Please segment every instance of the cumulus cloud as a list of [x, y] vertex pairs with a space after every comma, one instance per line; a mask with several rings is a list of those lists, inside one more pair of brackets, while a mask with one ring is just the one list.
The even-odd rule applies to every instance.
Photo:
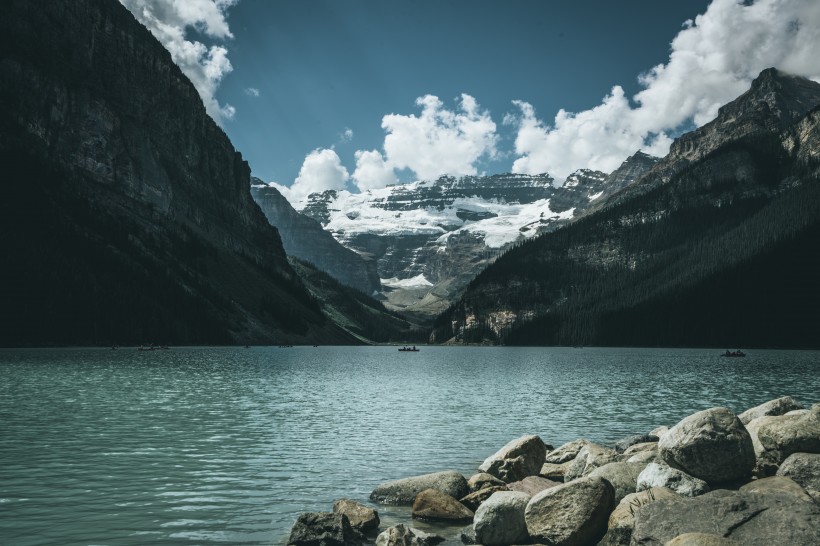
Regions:
[[493, 158], [497, 155], [497, 142], [496, 125], [487, 111], [481, 110], [475, 99], [469, 95], [462, 93], [457, 110], [448, 110], [437, 96], [429, 95], [417, 98], [416, 105], [422, 109], [419, 115], [388, 114], [382, 118], [382, 128], [387, 132], [383, 145], [384, 153], [377, 150], [355, 152], [357, 165], [352, 177], [360, 189], [380, 187], [396, 181], [395, 171], [409, 168], [419, 179], [433, 179], [445, 174], [454, 175], [476, 175], [476, 161], [485, 156]]
[[735, 0], [714, 0], [704, 13], [692, 21], [687, 21], [672, 42], [668, 61], [654, 67], [639, 77], [642, 90], [629, 101], [620, 86], [615, 86], [598, 106], [580, 113], [558, 112], [551, 126], [537, 119], [531, 105], [522, 101], [514, 101], [520, 113], [505, 120], [519, 126], [514, 150], [520, 157], [513, 163], [513, 171], [532, 174], [548, 172], [560, 180], [579, 168], [585, 167], [611, 171], [624, 159], [639, 148], [656, 155], [665, 155], [671, 143], [670, 135], [683, 124], [691, 121], [699, 126], [713, 119], [720, 107], [740, 95], [763, 69], [773, 66], [790, 73], [820, 81], [820, 3], [815, 0], [758, 0], [754, 3]]
[[227, 56], [228, 51], [225, 47], [218, 45], [207, 46], [199, 41], [186, 39], [187, 29], [191, 28], [215, 40], [226, 40], [233, 37], [225, 16], [228, 8], [236, 4], [239, 0], [119, 0], [123, 5], [130, 10], [139, 21], [146, 26], [171, 54], [173, 60], [194, 85], [203, 101], [207, 112], [217, 123], [234, 117], [235, 108], [228, 104], [221, 105], [215, 97], [216, 90], [224, 77], [234, 69]]
[[315, 149], [306, 156], [300, 169], [299, 173], [292, 186], [288, 187], [275, 183], [271, 183], [294, 205], [304, 201], [309, 194], [329, 190], [343, 190], [350, 177], [346, 168], [342, 165], [339, 157], [333, 149]]
[[259, 97], [260, 93], [259, 89], [251, 87], [247, 87], [244, 91], [246, 95], [253, 97]]

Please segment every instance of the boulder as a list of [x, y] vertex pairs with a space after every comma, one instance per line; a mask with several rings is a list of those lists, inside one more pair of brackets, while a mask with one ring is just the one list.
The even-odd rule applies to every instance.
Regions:
[[370, 499], [385, 504], [411, 505], [420, 491], [428, 489], [435, 489], [455, 498], [461, 498], [467, 495], [469, 491], [466, 479], [460, 473], [453, 471], [446, 471], [389, 481], [377, 486], [370, 495]]
[[413, 528], [400, 524], [387, 529], [378, 535], [375, 542], [376, 546], [434, 546], [446, 540], [441, 536], [424, 532]]
[[623, 451], [623, 455], [633, 455], [639, 453], [650, 451], [657, 452], [658, 448], [658, 440], [650, 442], [646, 442], [634, 444], [629, 447]]
[[695, 498], [662, 499], [647, 505], [636, 512], [632, 543], [643, 545], [653, 544], [662, 545], [685, 533], [709, 533], [729, 538], [745, 546], [769, 546], [776, 544], [795, 546], [815, 546], [820, 543], [820, 506], [800, 500], [789, 494], [761, 494], [724, 490], [716, 490]]
[[607, 519], [614, 505], [614, 491], [610, 483], [600, 478], [584, 478], [542, 491], [532, 498], [525, 509], [525, 520], [528, 532], [533, 541], [558, 546], [578, 546], [595, 543], [602, 538], [606, 531]]
[[744, 426], [754, 419], [764, 416], [776, 416], [783, 415], [791, 411], [804, 409], [802, 405], [788, 395], [780, 398], [766, 402], [753, 408], [748, 409], [738, 416]]
[[492, 486], [490, 487], [486, 487], [470, 494], [460, 499], [459, 502], [471, 510], [475, 512], [481, 504], [487, 500], [493, 494], [500, 491], [510, 491], [506, 486]]
[[789, 477], [802, 487], [811, 496], [820, 504], [820, 454], [812, 453], [793, 453], [783, 461], [777, 472], [778, 476]]
[[667, 426], [659, 426], [652, 430], [648, 433], [649, 435], [658, 437], [659, 439], [670, 430]]
[[792, 453], [820, 453], [820, 405], [815, 404], [807, 414], [773, 418], [758, 428], [757, 433], [760, 442], [766, 451], [777, 453], [781, 462]]
[[473, 545], [478, 544], [474, 527], [471, 523], [460, 530], [459, 537], [462, 543], [466, 545]]
[[507, 484], [507, 488], [511, 491], [521, 492], [525, 493], [531, 497], [546, 489], [560, 485], [561, 482], [554, 481], [538, 476], [530, 476], [518, 481]]
[[813, 502], [812, 498], [803, 487], [800, 486], [797, 482], [790, 478], [785, 476], [773, 476], [754, 480], [740, 487], [738, 491], [763, 494], [771, 493], [784, 494], [790, 494], [801, 500], [808, 502]]
[[614, 448], [619, 453], [624, 453], [629, 448], [637, 444], [642, 444], [658, 442], [659, 438], [657, 436], [649, 434], [635, 434], [637, 435], [628, 436], [614, 443]]
[[654, 463], [649, 463], [641, 472], [637, 478], [636, 491], [642, 491], [659, 487], [666, 487], [683, 496], [696, 496], [701, 495], [709, 491], [709, 487], [706, 482], [689, 475], [681, 471], [662, 464]]
[[686, 533], [675, 537], [664, 546], [742, 546], [742, 544], [730, 539], [718, 535], [706, 533]]
[[720, 407], [703, 410], [685, 418], [666, 433], [659, 441], [659, 457], [670, 466], [711, 484], [735, 482], [749, 477], [754, 469], [756, 460], [752, 440], [744, 425], [729, 409]]
[[352, 527], [357, 530], [364, 533], [376, 530], [380, 524], [380, 520], [377, 511], [358, 502], [348, 499], [339, 499], [333, 503], [333, 512], [339, 514], [344, 514], [348, 519]]
[[623, 462], [615, 462], [607, 464], [592, 471], [588, 477], [599, 477], [604, 479], [610, 483], [614, 488], [615, 500], [615, 504], [619, 503], [622, 499], [628, 495], [636, 492], [638, 477], [646, 465]]
[[504, 486], [505, 482], [488, 473], [477, 473], [470, 477], [467, 482], [470, 493], [475, 492], [486, 487]]
[[296, 522], [292, 528], [287, 544], [295, 546], [358, 546], [364, 544], [363, 537], [352, 528], [347, 517], [343, 514], [328, 512], [312, 512], [299, 514]]
[[657, 462], [658, 458], [658, 453], [656, 449], [651, 451], [643, 451], [636, 453], [632, 455], [627, 458], [626, 462], [645, 465], [652, 462]]
[[643, 506], [660, 499], [679, 497], [676, 493], [667, 488], [655, 488], [628, 495], [618, 503], [608, 520], [607, 532], [599, 546], [629, 546], [634, 525], [634, 514]]
[[456, 522], [472, 520], [474, 515], [473, 511], [469, 509], [453, 497], [435, 489], [427, 489], [418, 494], [412, 506], [412, 517], [419, 519]]
[[566, 443], [551, 451], [546, 455], [545, 462], [549, 463], [558, 464], [565, 463], [574, 459], [582, 448], [591, 442], [584, 439], [579, 439]]
[[544, 463], [539, 473], [540, 476], [557, 482], [563, 482], [566, 470], [572, 461], [571, 460], [560, 464], [550, 463]]
[[766, 424], [790, 419], [793, 417], [785, 416], [763, 416], [752, 420], [746, 426], [752, 440], [756, 458], [756, 462], [754, 471], [754, 475], [760, 477], [771, 476], [775, 474], [782, 459], [779, 453], [775, 451], [769, 453], [759, 441], [758, 434], [759, 428]]
[[573, 480], [587, 475], [597, 468], [614, 461], [618, 458], [618, 453], [613, 449], [591, 443], [587, 443], [578, 453], [566, 470], [564, 478], [565, 482]]
[[539, 436], [533, 435], [521, 437], [508, 443], [496, 453], [486, 459], [478, 469], [482, 472], [488, 473], [506, 482], [511, 482], [523, 479], [528, 476], [537, 475], [545, 461], [547, 447]]
[[531, 496], [525, 493], [516, 491], [497, 492], [477, 510], [473, 524], [477, 542], [483, 545], [499, 545], [522, 544], [527, 543], [529, 538], [524, 513]]

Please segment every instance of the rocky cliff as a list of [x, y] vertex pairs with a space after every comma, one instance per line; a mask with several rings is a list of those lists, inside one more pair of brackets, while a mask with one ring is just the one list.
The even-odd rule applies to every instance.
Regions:
[[0, 155], [4, 169], [3, 196], [0, 200], [0, 252], [4, 254], [0, 339], [3, 345], [81, 344], [163, 342], [182, 343], [273, 342], [327, 339], [340, 342], [353, 340], [325, 318], [288, 263], [277, 231], [271, 228], [249, 194], [249, 168], [223, 132], [206, 113], [198, 95], [159, 42], [116, 0], [15, 0], [5, 3], [0, 26]]
[[314, 219], [298, 212], [276, 188], [264, 184], [258, 179], [253, 179], [254, 183], [251, 189], [251, 194], [271, 225], [278, 229], [286, 254], [311, 263], [343, 284], [354, 288], [370, 296], [380, 291], [381, 287], [375, 261], [364, 257], [342, 245]]
[[715, 121], [679, 138], [670, 153], [622, 191], [600, 201], [590, 213], [570, 225], [511, 250], [476, 278], [462, 298], [436, 321], [435, 341], [484, 341], [522, 344], [708, 346], [817, 346], [820, 320], [811, 310], [820, 304], [820, 290], [814, 280], [820, 273], [820, 258], [810, 250], [820, 245], [820, 117], [820, 84], [768, 69], [757, 78], [748, 92], [723, 108]]

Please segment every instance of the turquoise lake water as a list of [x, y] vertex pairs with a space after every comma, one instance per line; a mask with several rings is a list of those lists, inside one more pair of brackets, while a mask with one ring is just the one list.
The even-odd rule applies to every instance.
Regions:
[[[141, 352], [131, 349], [0, 350], [0, 545], [282, 544], [299, 512], [329, 510], [334, 499], [347, 497], [366, 502], [370, 491], [381, 481], [451, 468], [470, 476], [484, 458], [515, 437], [533, 432], [555, 445], [580, 437], [604, 443], [660, 425], [672, 425], [684, 416], [708, 407], [726, 406], [737, 412], [787, 393], [807, 405], [820, 401], [820, 351], [750, 351], [744, 359], [724, 359], [714, 350], [693, 350], [425, 347], [418, 353], [400, 353], [391, 347], [298, 347], [290, 348], [174, 348], [167, 351]], [[407, 508], [378, 507], [384, 526], [410, 519]], [[458, 529], [415, 524], [454, 539]]]

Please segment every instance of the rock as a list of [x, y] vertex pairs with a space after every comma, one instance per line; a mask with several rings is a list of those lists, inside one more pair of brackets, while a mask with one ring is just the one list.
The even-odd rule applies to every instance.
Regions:
[[735, 541], [718, 535], [706, 533], [686, 533], [675, 537], [664, 546], [743, 546]]
[[506, 486], [510, 491], [521, 492], [525, 493], [531, 497], [546, 489], [560, 485], [561, 482], [554, 481], [538, 476], [530, 476], [519, 481], [510, 483]]
[[605, 534], [607, 519], [614, 505], [614, 491], [611, 484], [600, 478], [584, 478], [542, 491], [530, 500], [525, 510], [525, 520], [528, 532], [533, 541], [558, 546], [570, 546], [594, 544]]
[[371, 500], [387, 504], [409, 505], [413, 503], [417, 494], [426, 489], [435, 489], [455, 498], [461, 498], [467, 495], [469, 491], [466, 478], [454, 470], [435, 473], [389, 481], [377, 486], [370, 495]]
[[658, 453], [655, 449], [651, 451], [642, 451], [630, 456], [626, 461], [626, 462], [645, 465], [651, 462], [657, 462], [658, 458]]
[[637, 434], [622, 439], [616, 442], [614, 445], [615, 450], [619, 453], [625, 453], [627, 449], [637, 444], [655, 443], [659, 440], [658, 436], [647, 434]]
[[615, 462], [607, 464], [592, 471], [588, 477], [599, 477], [605, 479], [613, 486], [615, 495], [615, 504], [619, 503], [622, 499], [628, 495], [636, 492], [637, 482], [638, 477], [646, 465], [623, 462]]
[[291, 531], [287, 544], [295, 546], [358, 546], [363, 544], [363, 537], [352, 528], [347, 517], [343, 514], [328, 512], [301, 513]]
[[460, 534], [460, 539], [463, 544], [469, 545], [473, 545], [478, 544], [474, 527], [472, 524], [466, 526], [461, 530]]
[[578, 454], [572, 462], [567, 468], [565, 474], [565, 482], [573, 480], [587, 475], [595, 469], [608, 463], [613, 462], [617, 459], [618, 453], [613, 449], [591, 443], [588, 443], [582, 447]]
[[566, 470], [572, 461], [571, 460], [560, 464], [550, 463], [544, 463], [539, 473], [540, 476], [557, 482], [564, 482], [564, 478]]
[[483, 545], [498, 545], [521, 544], [528, 542], [529, 538], [524, 513], [531, 496], [525, 493], [516, 491], [497, 492], [481, 506], [476, 513], [473, 526], [475, 530], [477, 542]]
[[778, 476], [789, 477], [802, 487], [811, 496], [820, 504], [820, 454], [810, 453], [793, 453], [783, 461], [777, 473]]
[[468, 488], [471, 493], [478, 491], [486, 487], [500, 486], [504, 486], [505, 482], [490, 474], [484, 473], [477, 473], [470, 477], [467, 482]]
[[698, 497], [659, 500], [643, 507], [636, 512], [632, 543], [639, 545], [662, 545], [685, 533], [710, 533], [724, 536], [745, 546], [769, 546], [776, 544], [795, 546], [815, 546], [820, 543], [820, 506], [800, 500], [789, 494], [761, 494], [723, 490], [717, 490]]
[[659, 439], [670, 430], [667, 426], [659, 426], [649, 432], [649, 435], [658, 437]]
[[460, 499], [459, 502], [471, 510], [475, 512], [481, 504], [487, 500], [493, 493], [500, 491], [510, 491], [506, 486], [492, 486], [490, 487], [486, 487], [470, 494]]
[[753, 474], [758, 477], [762, 477], [771, 476], [775, 474], [782, 459], [779, 453], [775, 452], [768, 452], [759, 441], [758, 434], [759, 428], [765, 424], [790, 419], [793, 417], [785, 416], [763, 416], [752, 420], [746, 426], [752, 440], [756, 458], [756, 462]]
[[739, 419], [728, 408], [712, 408], [695, 413], [685, 418], [666, 433], [659, 441], [659, 455], [668, 465], [711, 484], [735, 482], [750, 476], [755, 466], [756, 459], [751, 437]]
[[417, 529], [408, 527], [402, 524], [400, 524], [387, 529], [378, 535], [375, 542], [376, 546], [434, 546], [446, 540], [441, 536], [424, 532]]
[[791, 478], [784, 476], [773, 476], [752, 481], [740, 487], [739, 491], [746, 492], [764, 494], [773, 492], [779, 494], [790, 494], [801, 500], [808, 502], [813, 502], [812, 498], [807, 491]]
[[810, 410], [808, 409], [799, 409], [801, 410], [796, 410], [790, 411], [784, 414], [785, 415], [789, 416], [798, 415], [804, 415], [810, 412]]
[[418, 519], [451, 521], [455, 522], [459, 521], [472, 520], [474, 515], [473, 511], [469, 509], [453, 497], [435, 489], [428, 489], [418, 493], [412, 506], [412, 517]]
[[793, 453], [820, 453], [820, 406], [815, 404], [808, 413], [802, 415], [786, 416], [771, 419], [759, 427], [757, 433], [758, 439], [766, 451], [776, 453], [781, 461]]
[[645, 442], [633, 444], [623, 451], [623, 455], [632, 455], [643, 452], [650, 451], [658, 451], [658, 440], [654, 440], [656, 441]]
[[339, 514], [344, 514], [348, 519], [352, 527], [357, 530], [364, 533], [372, 531], [378, 528], [380, 521], [377, 511], [353, 500], [347, 499], [341, 499], [334, 502], [333, 507], [333, 512]]
[[654, 463], [649, 463], [639, 475], [637, 479], [636, 491], [642, 491], [658, 487], [666, 487], [683, 496], [694, 496], [701, 495], [709, 491], [709, 487], [706, 482], [689, 475], [681, 471], [662, 464]]
[[803, 409], [803, 406], [790, 396], [786, 396], [766, 402], [753, 408], [746, 410], [738, 416], [744, 426], [754, 419], [764, 416], [776, 416], [783, 415], [791, 411]]
[[634, 525], [634, 515], [642, 506], [664, 498], [677, 498], [678, 494], [667, 488], [652, 488], [652, 489], [628, 495], [619, 502], [609, 518], [607, 532], [598, 546], [629, 546]]
[[564, 444], [556, 449], [551, 451], [546, 455], [545, 462], [555, 464], [565, 463], [574, 459], [582, 448], [591, 442], [584, 439], [579, 439]]
[[506, 482], [518, 481], [528, 476], [537, 475], [545, 461], [546, 446], [539, 436], [533, 435], [521, 437], [510, 442], [493, 455], [487, 458], [479, 468], [480, 472], [486, 472]]

